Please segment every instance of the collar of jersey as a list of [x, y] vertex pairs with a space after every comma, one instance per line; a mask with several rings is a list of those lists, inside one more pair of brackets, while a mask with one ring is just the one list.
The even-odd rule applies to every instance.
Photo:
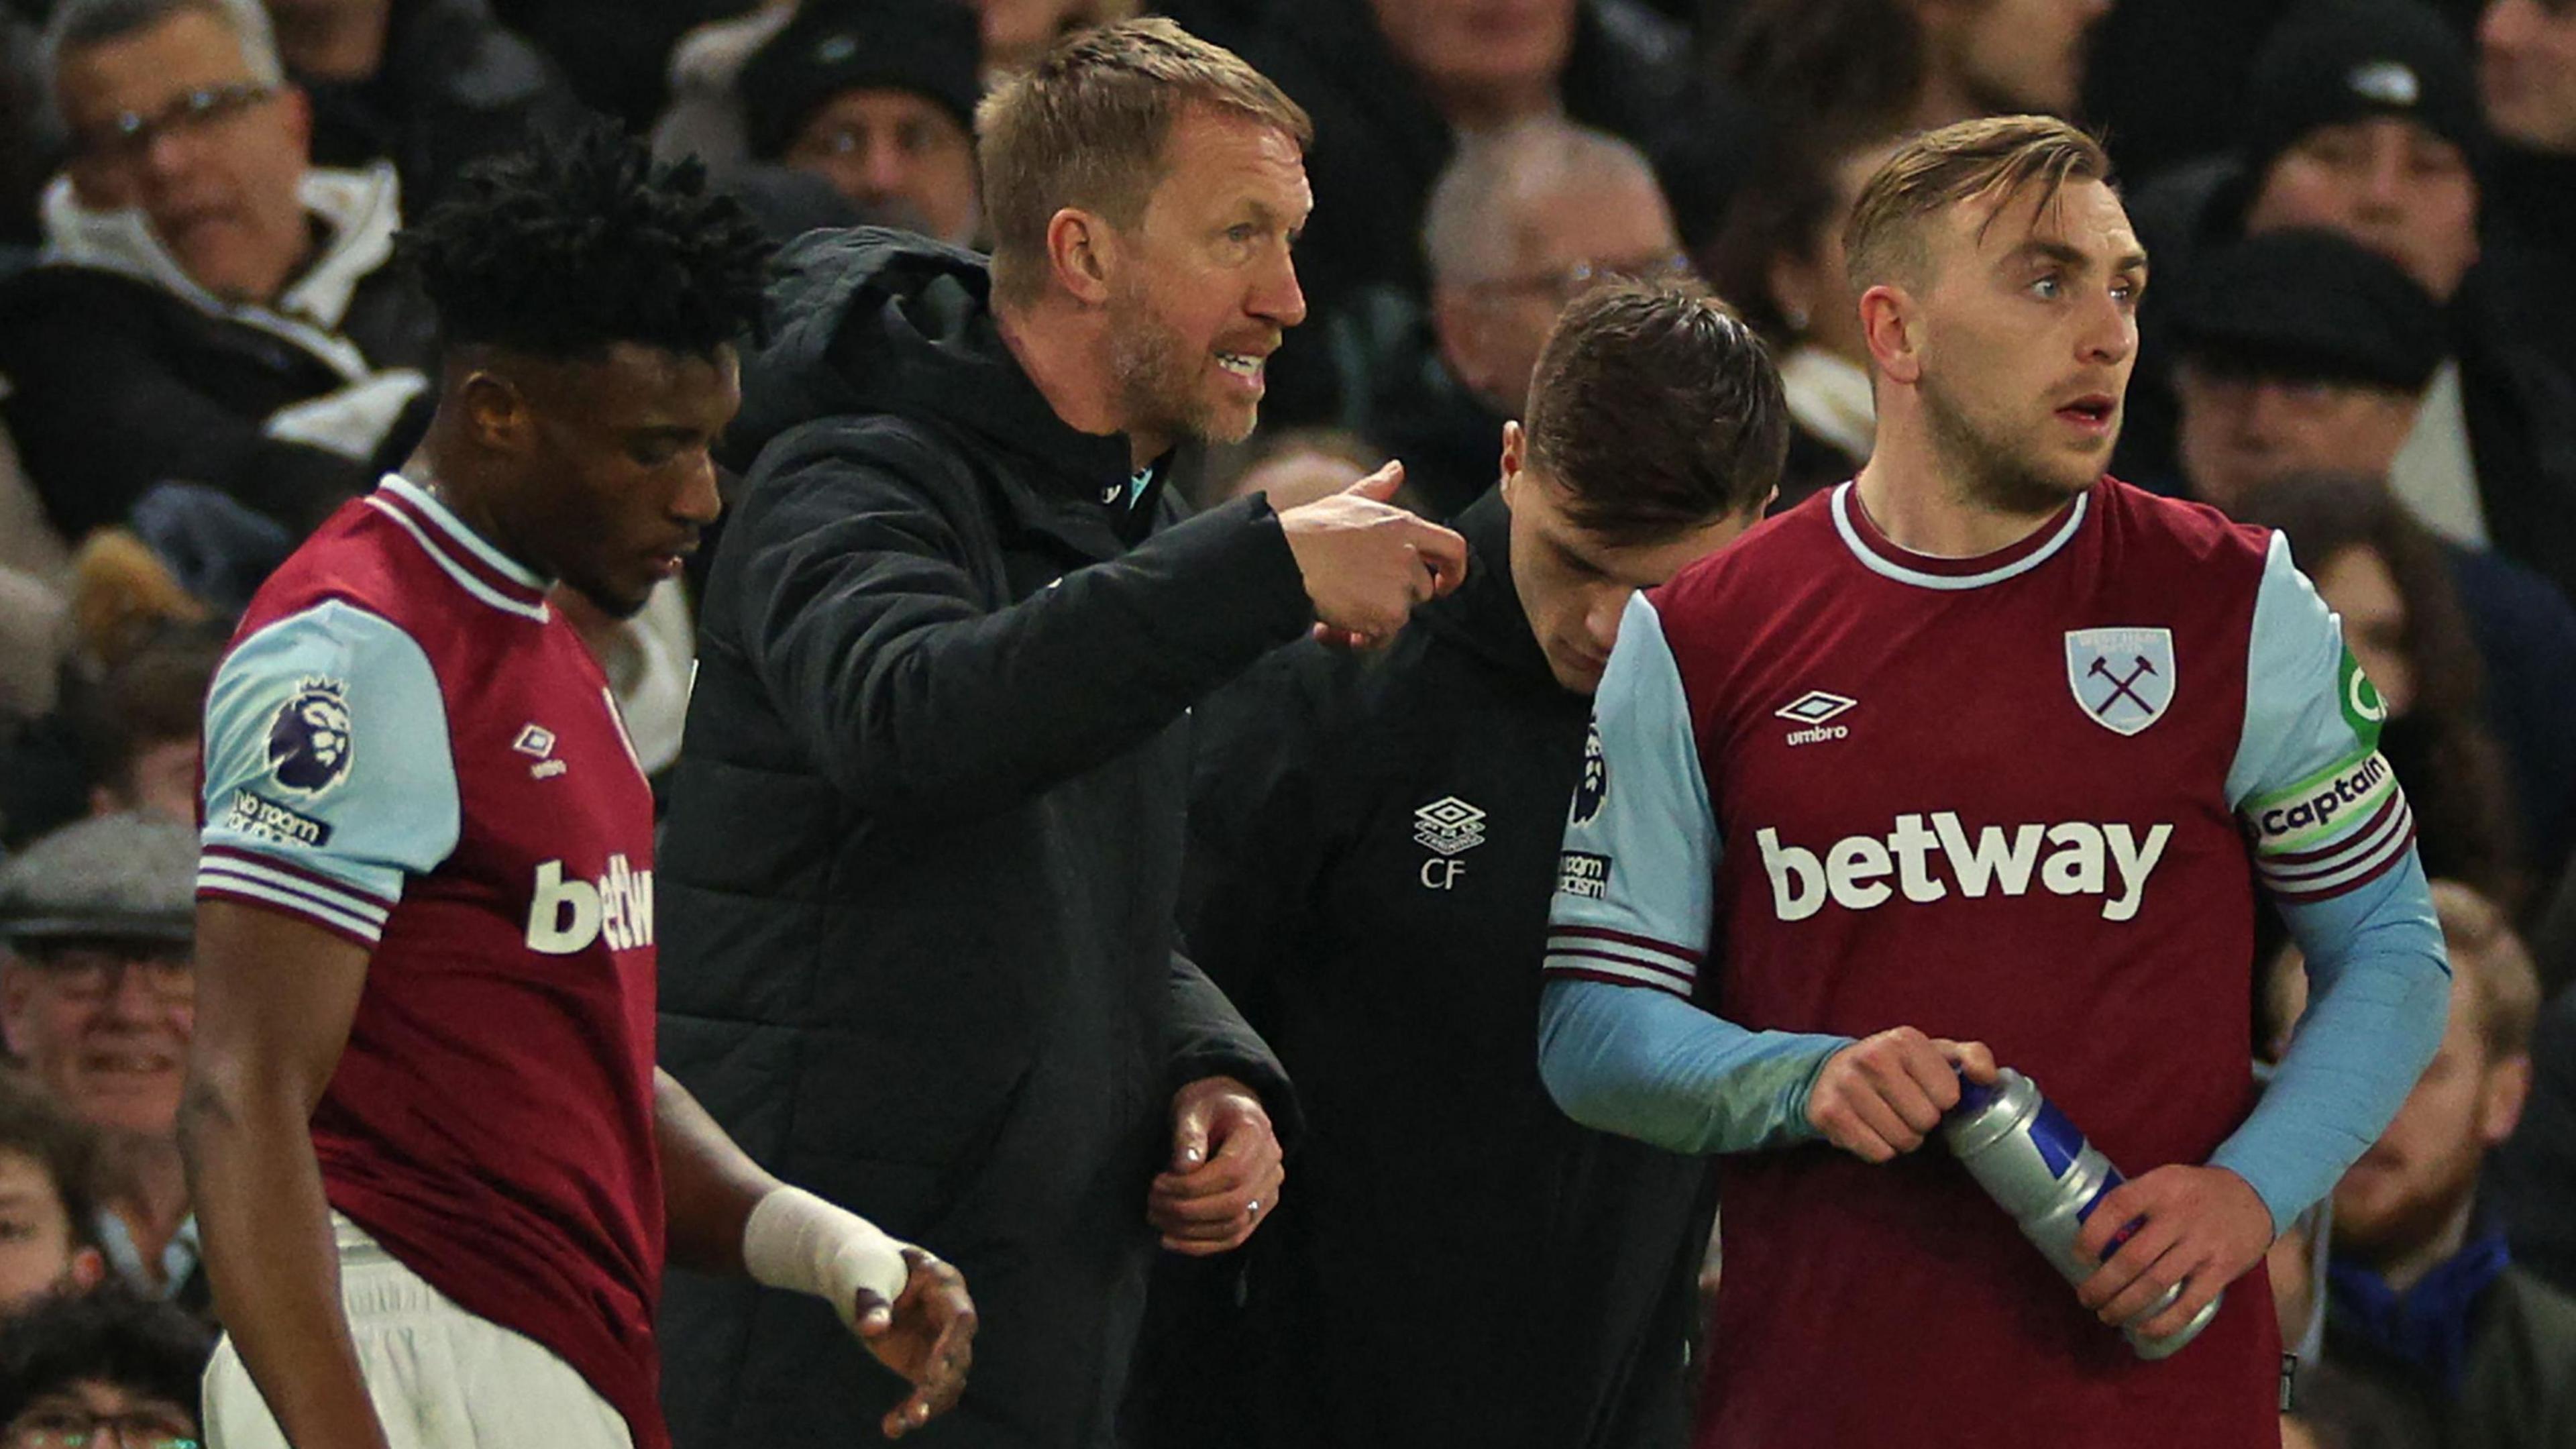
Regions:
[[400, 474], [387, 474], [368, 503], [406, 528], [448, 575], [474, 597], [505, 611], [542, 621], [550, 616], [544, 598], [548, 582], [480, 537], [438, 499]]
[[1948, 558], [1911, 552], [1890, 540], [1871, 521], [1854, 493], [1855, 482], [1844, 482], [1831, 493], [1830, 504], [1835, 527], [1855, 557], [1874, 573], [1918, 587], [1950, 591], [1972, 589], [1998, 583], [2032, 570], [2061, 550], [2078, 533], [2089, 511], [2091, 490], [2077, 496], [2053, 521], [2003, 549], [1970, 558]]

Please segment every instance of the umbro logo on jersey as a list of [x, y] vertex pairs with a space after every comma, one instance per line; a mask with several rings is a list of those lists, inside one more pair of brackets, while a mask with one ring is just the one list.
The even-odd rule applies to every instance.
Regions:
[[567, 876], [562, 860], [547, 861], [537, 867], [525, 938], [528, 948], [545, 955], [572, 955], [604, 939], [613, 951], [654, 945], [653, 871], [634, 871], [624, 853], [610, 855], [603, 873], [595, 882]]
[[1794, 746], [1846, 738], [1849, 732], [1848, 727], [1826, 723], [1856, 706], [1857, 700], [1822, 690], [1811, 690], [1776, 711], [1774, 716], [1801, 724], [1806, 727], [1788, 732], [1784, 737], [1787, 744]]
[[547, 779], [564, 774], [568, 768], [566, 762], [551, 757], [557, 737], [550, 731], [532, 722], [525, 725], [512, 744], [512, 750], [529, 756], [539, 762], [529, 767], [532, 779]]
[[2035, 884], [2056, 896], [2103, 896], [2100, 914], [2106, 921], [2129, 921], [2138, 914], [2147, 882], [2170, 841], [2174, 826], [2157, 822], [2140, 838], [2129, 824], [2078, 822], [1980, 827], [1972, 837], [1956, 812], [1899, 814], [1887, 836], [1853, 835], [1835, 842], [1820, 852], [1782, 842], [1778, 830], [1764, 827], [1755, 834], [1780, 921], [1812, 918], [1829, 902], [1857, 912], [1874, 909], [1902, 895], [1906, 901], [1926, 905], [1956, 893], [1968, 899], [2027, 896]]

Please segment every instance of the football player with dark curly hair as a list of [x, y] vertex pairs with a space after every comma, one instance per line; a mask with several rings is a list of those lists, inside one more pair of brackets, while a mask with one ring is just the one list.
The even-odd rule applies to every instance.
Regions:
[[549, 594], [556, 582], [611, 615], [630, 614], [691, 552], [720, 507], [709, 449], [739, 406], [735, 339], [757, 329], [770, 260], [748, 215], [706, 192], [696, 166], [657, 167], [639, 146], [605, 127], [472, 171], [402, 244], [440, 314], [445, 352], [438, 412], [411, 462], [325, 524], [255, 597], [209, 695], [198, 933], [198, 1025], [180, 1127], [217, 1305], [230, 1331], [207, 1377], [208, 1441], [227, 1445], [664, 1447], [653, 1318], [665, 1261], [819, 1295], [916, 1391], [884, 1420], [889, 1436], [926, 1422], [961, 1390], [974, 1316], [956, 1270], [760, 1170], [656, 1065], [652, 800], [601, 670]]

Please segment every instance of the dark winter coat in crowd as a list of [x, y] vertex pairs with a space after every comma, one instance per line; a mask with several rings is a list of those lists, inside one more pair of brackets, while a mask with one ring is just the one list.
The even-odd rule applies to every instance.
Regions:
[[2433, 1430], [2415, 1442], [2437, 1449], [2576, 1449], [2576, 1300], [2509, 1261], [2500, 1241], [2477, 1238], [2457, 1256], [2433, 1269], [2400, 1300], [2368, 1295], [2376, 1313], [2367, 1313], [2352, 1286], [2369, 1278], [2339, 1264], [2326, 1325], [2324, 1361], [2339, 1373], [2378, 1389], [2388, 1417]]
[[1167, 1262], [1157, 1286], [1154, 1371], [1139, 1383], [1155, 1404], [1154, 1449], [1371, 1449], [1386, 1445], [1473, 1445], [1483, 1449], [1679, 1446], [1687, 1442], [1686, 1348], [1713, 1205], [1708, 1164], [1579, 1127], [1552, 1104], [1535, 1068], [1540, 971], [1566, 813], [1582, 768], [1590, 701], [1555, 682], [1509, 578], [1507, 509], [1491, 492], [1458, 520], [1475, 556], [1459, 592], [1428, 605], [1383, 655], [1355, 656], [1308, 643], [1275, 658], [1199, 712], [1204, 747], [1193, 795], [1185, 930], [1194, 954], [1274, 1046], [1298, 1083], [1310, 1130], [1275, 1218], [1237, 1257], [1242, 1309], [1225, 1274]]
[[706, 22], [737, 17], [750, 7], [743, 0], [489, 0], [500, 22], [550, 56], [585, 105], [618, 117], [631, 131], [647, 132], [668, 101], [667, 68], [674, 48], [689, 30]]
[[[2489, 1157], [2481, 1191], [2506, 1228], [2514, 1261], [2565, 1293], [2576, 1294], [2576, 1211], [2571, 1211], [2571, 1185], [2576, 1185], [2576, 992], [2560, 989], [2542, 1010], [2530, 1050], [2533, 1078], [2528, 1100], [2513, 1137]], [[2543, 980], [2563, 988], [2564, 980], [2543, 952]]]
[[[2565, 266], [2520, 253], [2510, 238], [2490, 237], [2449, 307], [2454, 356], [2459, 364], [2462, 410], [2489, 537], [2497, 550], [2533, 568], [2576, 600], [2576, 371], [2569, 368], [2567, 336], [2545, 324], [2552, 311], [2523, 280], [2537, 270]], [[2131, 204], [2132, 217], [2163, 281], [2146, 293], [2141, 365], [2133, 376], [2115, 471], [2128, 478], [2172, 475], [2177, 421], [2169, 373], [2174, 361], [2160, 325], [2159, 301], [2177, 294], [2172, 283], [2187, 272], [2196, 253], [2241, 235], [2249, 185], [2236, 162], [2216, 161], [2182, 169], [2150, 187]]]
[[2576, 719], [2576, 606], [2539, 574], [2500, 555], [2446, 544], [2443, 550], [2462, 610], [2485, 671], [2485, 722], [2505, 756], [2523, 829], [2522, 854], [2543, 889], [2566, 867], [2576, 849], [2576, 752], [2568, 749], [2570, 721]]
[[2226, 150], [2238, 142], [2249, 73], [2266, 36], [2291, 7], [2291, 0], [2239, 0], [2218, 6], [2202, 0], [2120, 0], [2095, 26], [2087, 52], [2082, 113], [2105, 136], [2124, 184], [2134, 190], [2174, 166]]
[[2490, 276], [2489, 302], [2513, 314], [2514, 333], [2532, 346], [2544, 349], [2560, 368], [2576, 373], [2576, 276], [2569, 275], [2566, 258], [2576, 254], [2576, 155], [2549, 155], [2501, 146], [2490, 151], [2480, 173], [2484, 256]]
[[[1159, 479], [1131, 504], [1128, 440], [1076, 432], [1059, 419], [998, 337], [982, 259], [899, 233], [865, 229], [803, 238], [772, 298], [779, 330], [745, 365], [746, 407], [729, 442], [754, 460], [703, 599], [697, 679], [660, 857], [663, 1061], [760, 1162], [958, 1265], [982, 1311], [971, 1388], [933, 1436], [953, 1445], [1107, 1449], [1158, 1245], [1145, 1217], [1150, 1178], [1169, 1162], [1172, 1094], [1191, 1080], [1229, 1073], [1259, 1090], [1286, 1140], [1296, 1112], [1274, 1058], [1203, 975], [1175, 952], [1192, 704], [1312, 623], [1311, 609], [1280, 523], [1257, 498], [1187, 519]], [[679, 1445], [844, 1446], [868, 1441], [900, 1390], [818, 1300], [673, 1275], [664, 1315], [665, 1395]]]
[[87, 213], [59, 181], [47, 197], [48, 260], [0, 285], [0, 406], [50, 518], [68, 540], [127, 519], [137, 499], [156, 484], [181, 481], [210, 487], [301, 535], [408, 455], [434, 406], [435, 317], [424, 296], [390, 261], [400, 195], [390, 166], [357, 171], [315, 169], [307, 174], [303, 199], [325, 236], [315, 259], [271, 306], [225, 303], [189, 279], [136, 212]]
[[364, 81], [328, 81], [296, 76], [313, 101], [313, 160], [320, 165], [352, 168], [382, 157], [395, 163], [410, 213], [422, 215], [468, 162], [515, 148], [531, 133], [564, 129], [578, 120], [582, 110], [559, 72], [533, 45], [495, 22], [486, 0], [392, 0], [384, 59], [376, 75]]
[[1504, 417], [1459, 383], [1438, 358], [1436, 343], [1423, 341], [1418, 366], [1407, 366], [1377, 391], [1361, 432], [1405, 465], [1405, 484], [1434, 518], [1451, 519], [1492, 488], [1498, 474]]
[[[1245, 41], [1242, 54], [1310, 112], [1317, 136], [1306, 161], [1316, 205], [1298, 249], [1297, 262], [1312, 321], [1291, 333], [1272, 360], [1265, 418], [1282, 423], [1327, 423], [1348, 420], [1367, 400], [1343, 395], [1335, 360], [1335, 320], [1373, 288], [1389, 288], [1420, 304], [1429, 286], [1421, 235], [1429, 194], [1454, 151], [1454, 132], [1381, 36], [1366, 0], [1301, 0], [1273, 8], [1268, 26]], [[1654, 160], [1686, 242], [1710, 232], [1733, 182], [1751, 122], [1697, 81], [1679, 28], [1628, 0], [1584, 0], [1560, 93], [1570, 119], [1624, 137]]]

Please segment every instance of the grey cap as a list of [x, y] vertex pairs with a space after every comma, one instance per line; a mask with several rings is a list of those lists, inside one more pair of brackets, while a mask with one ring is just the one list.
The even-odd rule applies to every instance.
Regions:
[[49, 833], [0, 866], [0, 934], [15, 943], [94, 938], [163, 940], [182, 944], [192, 940], [198, 843], [195, 830], [155, 816], [127, 813], [79, 821]]

